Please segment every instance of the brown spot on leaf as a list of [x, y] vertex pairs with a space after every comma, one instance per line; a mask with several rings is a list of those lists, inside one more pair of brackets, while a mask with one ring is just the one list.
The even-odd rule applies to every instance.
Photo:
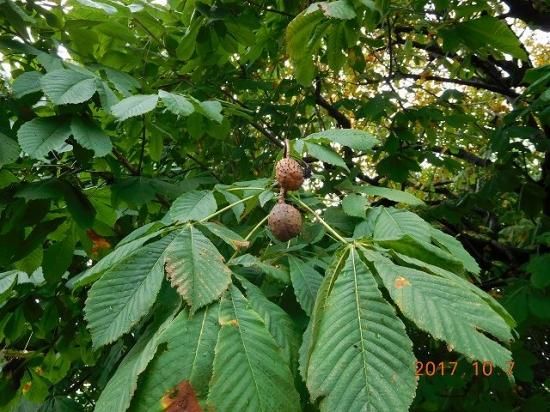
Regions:
[[21, 389], [23, 394], [25, 394], [29, 392], [32, 386], [32, 382], [25, 382], [27, 383], [23, 384]]
[[230, 320], [221, 320], [220, 323], [221, 326], [228, 325], [236, 327], [238, 327], [238, 321], [236, 319], [232, 319]]
[[399, 289], [408, 286], [410, 286], [410, 282], [405, 278], [401, 276], [399, 276], [395, 281], [394, 285], [396, 289]]
[[161, 406], [164, 412], [203, 412], [202, 408], [201, 408], [195, 393], [189, 381], [186, 380], [181, 382], [175, 387], [163, 396], [161, 400]]
[[245, 241], [233, 240], [232, 242], [238, 251], [246, 249], [249, 247], [250, 243], [249, 241]]

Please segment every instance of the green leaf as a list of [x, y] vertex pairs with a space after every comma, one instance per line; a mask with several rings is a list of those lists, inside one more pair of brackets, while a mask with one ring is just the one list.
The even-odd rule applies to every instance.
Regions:
[[155, 109], [159, 98], [157, 94], [153, 94], [149, 95], [136, 95], [125, 98], [111, 107], [111, 113], [120, 121], [147, 113]]
[[461, 261], [465, 269], [474, 274], [478, 275], [481, 269], [475, 260], [466, 250], [458, 240], [451, 236], [439, 230], [432, 227], [431, 230], [431, 236], [434, 242], [445, 249], [456, 258]]
[[289, 276], [287, 272], [278, 267], [272, 265], [263, 261], [255, 256], [249, 254], [245, 254], [232, 259], [229, 262], [230, 265], [240, 265], [244, 267], [253, 268], [257, 269], [264, 273], [268, 275], [272, 278], [281, 282], [285, 283], [285, 284], [289, 282]]
[[75, 241], [71, 235], [67, 235], [64, 239], [53, 244], [47, 249], [45, 250], [43, 260], [43, 270], [46, 281], [51, 284], [54, 284], [59, 281], [61, 277], [68, 269], [72, 261], [75, 249]]
[[142, 245], [149, 240], [157, 236], [162, 232], [160, 229], [139, 238], [131, 240], [125, 243], [121, 243], [110, 253], [90, 268], [69, 280], [66, 285], [69, 289], [77, 289], [93, 282], [99, 278], [103, 273], [131, 255], [140, 250]]
[[221, 239], [225, 242], [235, 250], [237, 251], [249, 248], [250, 242], [242, 238], [240, 235], [229, 229], [225, 226], [217, 223], [211, 222], [200, 223], [203, 228], [204, 227], [213, 234]]
[[309, 142], [304, 144], [306, 151], [312, 156], [324, 162], [337, 166], [339, 166], [349, 171], [343, 159], [335, 152], [333, 150], [326, 147]]
[[18, 143], [14, 140], [0, 132], [0, 167], [9, 164], [14, 163], [19, 157], [21, 150]]
[[214, 100], [204, 101], [199, 104], [201, 108], [206, 117], [218, 123], [221, 123], [223, 119], [223, 115], [221, 113], [222, 109], [221, 102]]
[[323, 280], [322, 275], [316, 271], [312, 265], [304, 262], [296, 257], [289, 256], [290, 275], [292, 284], [297, 300], [304, 311], [310, 316], [311, 316], [318, 290]]
[[550, 254], [546, 254], [532, 257], [529, 262], [526, 268], [527, 272], [531, 273], [531, 284], [537, 288], [542, 289], [550, 285]]
[[4, 272], [0, 273], [0, 304], [2, 304], [5, 299], [10, 295], [13, 288], [17, 283], [19, 274], [20, 272], [16, 270], [11, 270]]
[[176, 222], [184, 223], [193, 220], [198, 221], [207, 217], [215, 212], [217, 208], [217, 204], [213, 194], [211, 191], [192, 191], [183, 194], [175, 200], [162, 222], [166, 224], [170, 224]]
[[176, 55], [179, 59], [184, 60], [188, 60], [192, 56], [197, 44], [196, 40], [200, 29], [203, 26], [201, 25], [203, 18], [199, 17], [193, 20], [193, 21], [187, 29], [185, 34], [178, 45], [176, 49]]
[[351, 7], [347, 1], [343, 0], [339, 0], [331, 2], [319, 2], [311, 4], [306, 10], [306, 14], [312, 13], [316, 11], [321, 11], [326, 17], [338, 19], [343, 20], [349, 20], [355, 18], [356, 16], [355, 10]]
[[301, 376], [306, 383], [308, 380], [308, 373], [311, 355], [318, 337], [321, 320], [326, 309], [327, 309], [329, 296], [332, 291], [335, 282], [346, 260], [348, 249], [342, 248], [336, 252], [330, 265], [327, 269], [325, 275], [317, 292], [312, 312], [310, 321], [303, 336], [302, 345], [299, 352], [299, 364]]
[[70, 104], [76, 104], [84, 102], [90, 99], [95, 93], [97, 89], [96, 81], [97, 79], [81, 72], [65, 69], [58, 69], [50, 72], [43, 76], [40, 81], [43, 90], [50, 100], [57, 105]]
[[163, 337], [167, 330], [174, 322], [173, 317], [175, 313], [170, 313], [160, 326], [154, 324], [149, 327], [122, 361], [102, 392], [94, 408], [94, 412], [112, 412], [117, 411], [124, 412], [129, 408], [132, 397], [138, 386], [138, 377], [146, 368], [155, 355]]
[[287, 50], [295, 69], [295, 75], [297, 80], [304, 86], [309, 86], [315, 74], [315, 68], [312, 56], [319, 47], [320, 39], [312, 39], [313, 34], [316, 29], [323, 20], [323, 16], [321, 12], [312, 12], [308, 14], [302, 12], [289, 23], [286, 30], [286, 38]]
[[385, 240], [392, 240], [399, 239], [405, 235], [409, 235], [418, 240], [429, 243], [431, 240], [430, 234], [431, 226], [425, 221], [415, 214], [405, 210], [381, 207], [381, 211], [378, 215], [374, 229], [374, 239], [378, 241]]
[[356, 150], [367, 151], [372, 149], [376, 145], [380, 143], [376, 138], [369, 133], [364, 131], [353, 129], [331, 129], [325, 131], [314, 133], [307, 136], [304, 140], [309, 141], [316, 141], [320, 142], [327, 141], [338, 143]]
[[24, 152], [28, 154], [31, 158], [41, 160], [51, 151], [60, 149], [64, 145], [65, 141], [71, 134], [71, 130], [68, 123], [51, 118], [37, 118], [23, 124], [17, 132], [19, 144]]
[[261, 317], [250, 309], [249, 303], [234, 285], [222, 299], [219, 322], [221, 326], [215, 351], [213, 374], [210, 386], [209, 400], [218, 412], [232, 412], [285, 411], [292, 412], [300, 410], [299, 396], [294, 386], [294, 379], [279, 350], [275, 341], [268, 331]]
[[211, 376], [214, 356], [214, 352], [219, 330], [218, 318], [219, 306], [213, 305], [207, 307], [190, 317], [188, 312], [184, 310], [177, 316], [161, 338], [160, 343], [166, 343], [166, 349], [156, 356], [145, 372], [139, 386], [132, 403], [132, 410], [147, 412], [161, 410], [161, 400], [166, 392], [184, 380], [189, 381], [198, 396], [202, 397], [206, 395], [209, 381]]
[[242, 199], [238, 197], [238, 196], [231, 192], [224, 190], [222, 190], [218, 188], [217, 190], [221, 193], [229, 204], [237, 203], [231, 208], [234, 214], [237, 221], [238, 222], [240, 222], [243, 214], [245, 210], [245, 204], [241, 202], [242, 203], [238, 203], [237, 202]]
[[23, 72], [19, 77], [17, 77], [12, 85], [13, 92], [15, 97], [19, 99], [29, 94], [41, 91], [42, 90], [41, 79], [44, 75], [42, 73], [35, 71]]
[[230, 284], [231, 272], [224, 263], [224, 259], [213, 244], [199, 231], [189, 224], [179, 232], [167, 251], [166, 262], [166, 274], [172, 285], [180, 294], [191, 308], [192, 313], [219, 298]]
[[71, 126], [71, 131], [76, 141], [84, 147], [93, 151], [96, 157], [103, 157], [112, 151], [112, 145], [109, 137], [96, 125], [92, 122], [83, 120], [76, 117], [72, 119]]
[[158, 132], [152, 132], [148, 133], [148, 147], [150, 156], [153, 161], [158, 162], [161, 160], [164, 148], [164, 140], [162, 135]]
[[81, 228], [85, 229], [91, 227], [95, 220], [96, 211], [93, 205], [84, 193], [78, 188], [66, 182], [62, 187], [64, 198], [69, 212], [74, 220]]
[[355, 194], [348, 194], [342, 201], [342, 208], [345, 213], [350, 216], [354, 217], [365, 218], [368, 201], [365, 197]]
[[265, 297], [264, 293], [256, 286], [242, 277], [239, 277], [239, 281], [246, 290], [246, 296], [252, 309], [258, 313], [262, 318], [268, 330], [281, 350], [281, 354], [292, 372], [296, 371], [297, 362], [296, 355], [298, 351], [300, 341], [296, 326], [292, 319], [282, 308]]
[[149, 311], [156, 299], [164, 274], [164, 260], [166, 248], [174, 241], [174, 235], [169, 235], [162, 239], [147, 245], [109, 269], [92, 287], [89, 292], [85, 307], [85, 315], [92, 337], [93, 346], [97, 348], [114, 341], [127, 332]]
[[179, 94], [175, 94], [167, 92], [163, 90], [159, 90], [159, 96], [164, 104], [168, 110], [177, 115], [185, 116], [189, 115], [195, 111], [193, 104], [189, 100], [183, 96]]
[[527, 60], [527, 53], [522, 49], [521, 44], [517, 37], [505, 22], [491, 16], [484, 16], [479, 18], [461, 23], [454, 27], [454, 29], [462, 42], [475, 52], [481, 49], [493, 48], [498, 51], [509, 54], [521, 60]]
[[506, 371], [511, 360], [511, 355], [510, 351], [485, 335], [483, 331], [503, 341], [509, 342], [512, 338], [510, 330], [505, 321], [478, 296], [465, 288], [457, 287], [457, 283], [435, 276], [427, 276], [425, 272], [393, 264], [389, 261], [373, 261], [374, 265], [391, 297], [406, 317], [413, 321], [421, 329], [429, 333], [435, 338], [447, 342], [449, 350], [456, 350], [471, 359], [482, 361], [491, 361], [497, 366]]
[[462, 262], [457, 259], [447, 252], [429, 243], [425, 242], [410, 235], [404, 235], [402, 238], [393, 240], [376, 240], [380, 245], [406, 255], [440, 267], [455, 273], [463, 273], [464, 269]]
[[117, 13], [117, 9], [114, 7], [105, 3], [99, 1], [89, 0], [77, 0], [77, 2], [85, 6], [95, 8], [103, 11], [108, 14], [113, 14]]
[[383, 298], [376, 281], [369, 269], [360, 259], [356, 250], [352, 249], [341, 271], [334, 282], [321, 316], [318, 335], [313, 342], [313, 349], [309, 363], [306, 383], [313, 401], [321, 397], [320, 406], [321, 411], [343, 410], [348, 411], [364, 410], [375, 411], [404, 411], [408, 409], [414, 397], [416, 386], [414, 367], [415, 359], [412, 349], [412, 344], [405, 331], [405, 327], [397, 316], [393, 307]]
[[354, 186], [351, 190], [359, 192], [364, 193], [370, 196], [377, 196], [381, 197], [400, 203], [402, 203], [414, 206], [418, 206], [425, 205], [425, 203], [410, 193], [399, 190], [384, 187], [370, 186]]
[[461, 287], [468, 289], [486, 302], [497, 313], [503, 318], [510, 328], [516, 327], [517, 325], [514, 319], [498, 301], [490, 295], [477, 287], [468, 280], [460, 276], [442, 268], [405, 255], [392, 251], [392, 255], [396, 256], [398, 264], [411, 267], [443, 277], [451, 281], [456, 283]]

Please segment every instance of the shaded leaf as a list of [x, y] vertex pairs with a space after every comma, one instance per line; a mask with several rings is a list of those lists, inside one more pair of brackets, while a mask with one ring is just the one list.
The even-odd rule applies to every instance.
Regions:
[[289, 256], [290, 275], [295, 294], [300, 305], [309, 316], [311, 316], [318, 290], [323, 280], [322, 275], [315, 270], [313, 266], [293, 256]]
[[52, 118], [37, 118], [23, 124], [18, 131], [18, 140], [22, 150], [28, 154], [32, 158], [41, 160], [51, 151], [60, 149], [64, 144], [66, 139], [72, 134], [68, 123]]
[[111, 140], [98, 126], [91, 122], [85, 121], [76, 117], [72, 119], [71, 126], [71, 131], [73, 136], [78, 143], [84, 147], [93, 151], [96, 157], [102, 157], [111, 152], [112, 148]]

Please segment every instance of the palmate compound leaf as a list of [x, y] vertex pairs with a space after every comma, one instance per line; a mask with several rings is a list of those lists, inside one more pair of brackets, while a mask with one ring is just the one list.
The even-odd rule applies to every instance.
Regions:
[[187, 225], [182, 229], [167, 250], [166, 259], [166, 274], [172, 285], [184, 299], [191, 308], [191, 313], [219, 298], [226, 289], [230, 283], [231, 273], [230, 269], [225, 265], [223, 257], [209, 239], [191, 225]]
[[412, 321], [421, 329], [429, 333], [435, 338], [446, 342], [450, 350], [456, 350], [471, 359], [482, 361], [490, 361], [506, 372], [512, 359], [510, 351], [484, 334], [487, 333], [505, 342], [512, 341], [510, 328], [503, 318], [485, 301], [477, 294], [467, 288], [452, 280], [407, 267], [397, 265], [383, 257], [377, 257], [373, 263], [392, 299], [406, 317]]
[[108, 270], [103, 275], [90, 289], [85, 307], [85, 315], [92, 338], [93, 345], [96, 348], [112, 342], [130, 330], [134, 324], [146, 314], [152, 306], [160, 289], [164, 273], [164, 262], [166, 249], [174, 240], [175, 234], [169, 234], [163, 238], [145, 246], [136, 253], [130, 255]]
[[138, 412], [159, 412], [163, 409], [160, 401], [167, 391], [183, 381], [189, 381], [200, 399], [207, 395], [208, 384], [212, 373], [212, 367], [214, 356], [214, 350], [218, 336], [219, 326], [218, 320], [219, 304], [207, 306], [207, 307], [190, 316], [187, 310], [183, 310], [175, 319], [161, 339], [160, 344], [166, 343], [165, 348], [161, 349], [155, 358], [148, 367], [132, 402], [132, 410]]
[[102, 392], [96, 404], [94, 412], [123, 412], [127, 410], [130, 405], [133, 395], [137, 388], [139, 375], [144, 371], [149, 363], [155, 355], [160, 344], [165, 341], [164, 337], [168, 330], [174, 322], [175, 311], [171, 311], [163, 316], [163, 319], [158, 319], [150, 325], [122, 361]]
[[308, 366], [306, 383], [313, 401], [320, 398], [320, 411], [407, 411], [414, 397], [416, 386], [414, 367], [415, 360], [412, 349], [412, 343], [405, 331], [405, 327], [397, 316], [393, 307], [383, 297], [378, 288], [376, 280], [364, 262], [362, 262], [356, 249], [352, 248], [328, 295], [325, 307], [320, 319], [317, 336], [313, 341], [312, 351]]
[[222, 299], [219, 320], [221, 327], [215, 351], [213, 374], [210, 384], [209, 401], [217, 412], [266, 412], [279, 411], [292, 412], [300, 410], [299, 397], [294, 385], [294, 379], [288, 366], [284, 360], [275, 341], [266, 328], [264, 321], [255, 311], [251, 310], [249, 302], [236, 287], [232, 286]]

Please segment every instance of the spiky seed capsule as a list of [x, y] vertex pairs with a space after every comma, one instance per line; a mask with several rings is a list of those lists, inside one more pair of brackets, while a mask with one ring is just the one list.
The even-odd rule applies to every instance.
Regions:
[[277, 162], [276, 167], [276, 177], [280, 187], [286, 190], [298, 190], [301, 186], [304, 180], [304, 173], [303, 169], [297, 161], [291, 158], [283, 158]]
[[268, 225], [275, 237], [281, 241], [287, 241], [299, 234], [302, 226], [302, 218], [300, 213], [297, 209], [290, 205], [285, 203], [277, 203], [271, 211], [268, 217]]

